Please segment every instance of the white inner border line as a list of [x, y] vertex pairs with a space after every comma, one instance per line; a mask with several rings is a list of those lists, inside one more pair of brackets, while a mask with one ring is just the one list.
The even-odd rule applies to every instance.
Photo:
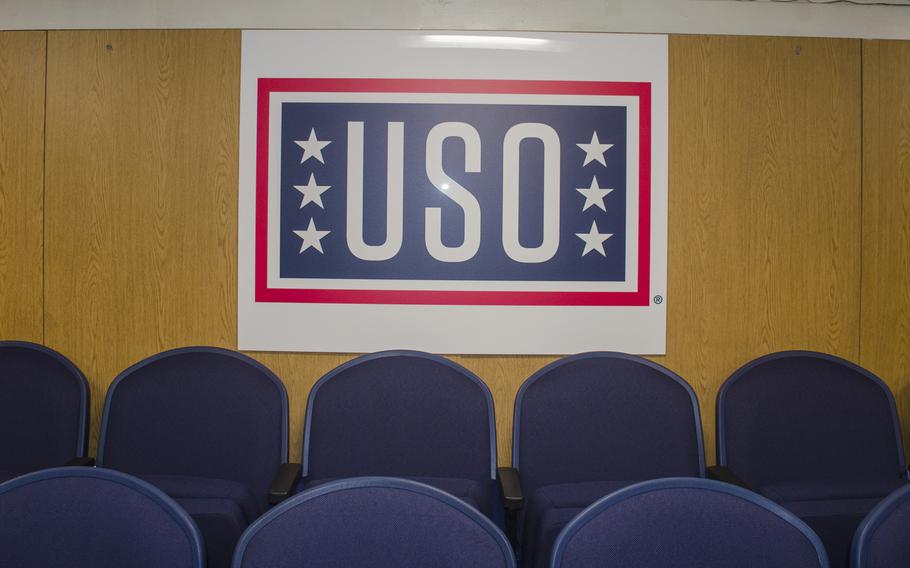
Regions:
[[[269, 109], [268, 196], [267, 285], [269, 289], [322, 289], [470, 291], [633, 292], [637, 290], [639, 229], [638, 217], [640, 196], [638, 172], [639, 152], [639, 99], [633, 96], [599, 95], [408, 93], [276, 92], [270, 92]], [[281, 278], [279, 265], [280, 231], [281, 109], [284, 102], [300, 103], [323, 102], [348, 103], [509, 104], [565, 106], [619, 106], [627, 108], [626, 243], [625, 281], [616, 282], [564, 281], [495, 281], [290, 278]], [[574, 147], [575, 142], [563, 142]], [[561, 191], [575, 190], [561, 187]]]

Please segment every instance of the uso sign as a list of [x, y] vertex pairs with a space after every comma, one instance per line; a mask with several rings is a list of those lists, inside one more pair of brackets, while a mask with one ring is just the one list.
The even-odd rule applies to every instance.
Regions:
[[658, 354], [664, 351], [666, 275], [666, 38], [662, 36], [539, 34], [424, 34], [413, 32], [244, 32], [241, 101], [239, 280], [239, 347], [243, 349], [359, 352], [391, 348], [412, 348], [444, 353], [567, 353], [596, 349]]

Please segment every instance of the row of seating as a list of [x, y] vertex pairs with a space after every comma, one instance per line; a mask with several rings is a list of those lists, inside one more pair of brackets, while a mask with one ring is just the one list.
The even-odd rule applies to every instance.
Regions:
[[[515, 568], [513, 549], [501, 530], [477, 510], [438, 488], [404, 479], [373, 477], [335, 481], [306, 491], [273, 508], [244, 531], [233, 554], [232, 568], [274, 568], [370, 566], [374, 568], [464, 568]], [[550, 558], [550, 568], [690, 568], [826, 568], [830, 565], [822, 542], [806, 524], [774, 502], [731, 484], [696, 478], [667, 478], [638, 483], [612, 493], [586, 509], [560, 532]], [[108, 469], [64, 467], [38, 471], [0, 484], [0, 565], [21, 568], [162, 568], [204, 568], [205, 560], [203, 541], [197, 525], [177, 503], [155, 487], [135, 477]], [[861, 525], [852, 544], [854, 568], [901, 568], [910, 562], [907, 522], [910, 511], [910, 486], [885, 499]]]
[[[618, 353], [591, 353], [562, 358], [527, 379], [516, 397], [511, 468], [496, 468], [496, 442], [492, 396], [483, 381], [452, 361], [425, 353], [397, 351], [361, 356], [337, 368], [318, 381], [308, 396], [302, 464], [288, 464], [287, 394], [280, 380], [260, 363], [230, 350], [199, 347], [173, 350], [146, 359], [122, 372], [110, 385], [104, 407], [97, 464], [136, 475], [172, 496], [196, 521], [204, 537], [210, 567], [228, 566], [240, 533], [271, 506], [293, 494], [346, 479], [368, 476], [400, 477], [437, 487], [474, 507], [510, 533], [523, 567], [547, 567], [559, 533], [597, 500], [643, 480], [672, 477], [712, 477], [743, 486], [786, 507], [819, 533], [834, 567], [846, 567], [856, 526], [883, 497], [907, 483], [900, 428], [891, 391], [875, 376], [854, 364], [828, 355], [803, 351], [772, 354], [747, 364], [727, 379], [718, 396], [718, 467], [705, 469], [699, 406], [693, 390], [681, 377], [647, 359]], [[64, 463], [68, 456], [84, 456], [87, 394], [84, 377], [63, 356], [33, 344], [0, 342], [0, 376], [10, 409], [0, 410], [0, 436], [14, 431], [19, 443], [0, 455], [0, 469], [14, 475], [37, 467], [36, 447], [68, 439], [69, 447], [45, 454], [43, 467]], [[75, 431], [70, 437], [42, 434], [55, 419], [29, 414], [30, 397], [55, 375], [69, 375], [82, 410], [51, 412]]]

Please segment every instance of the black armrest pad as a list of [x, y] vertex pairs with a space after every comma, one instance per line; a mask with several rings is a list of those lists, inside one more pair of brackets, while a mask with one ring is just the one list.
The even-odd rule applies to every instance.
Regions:
[[708, 478], [739, 486], [754, 492], [754, 489], [735, 474], [732, 469], [725, 466], [712, 466], [707, 468], [707, 476]]
[[277, 504], [286, 499], [293, 494], [294, 489], [301, 477], [302, 468], [301, 464], [295, 463], [282, 464], [270, 487], [268, 497], [269, 504], [273, 505]]
[[497, 471], [497, 478], [502, 498], [503, 507], [509, 511], [515, 511], [523, 508], [524, 500], [520, 482], [519, 474], [517, 469], [508, 467], [500, 467]]
[[77, 457], [68, 461], [64, 466], [71, 467], [69, 466], [82, 467], [90, 467], [95, 465], [95, 459], [91, 457]]

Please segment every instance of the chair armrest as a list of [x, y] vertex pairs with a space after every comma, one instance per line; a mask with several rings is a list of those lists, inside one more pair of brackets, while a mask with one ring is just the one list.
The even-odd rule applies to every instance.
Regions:
[[281, 465], [269, 489], [268, 500], [269, 504], [274, 505], [279, 503], [292, 495], [295, 487], [301, 477], [302, 468], [301, 464], [295, 463], [287, 463]]
[[91, 467], [95, 465], [95, 459], [91, 457], [77, 457], [70, 460], [64, 465], [67, 467]]
[[515, 550], [519, 550], [518, 535], [518, 521], [519, 513], [525, 504], [518, 469], [500, 466], [497, 470], [497, 482], [502, 504], [504, 511], [503, 527], [506, 535]]
[[519, 474], [517, 469], [508, 467], [501, 467], [497, 469], [497, 479], [502, 499], [502, 503], [505, 510], [510, 511], [516, 511], [522, 509], [524, 504], [524, 499], [521, 487]]
[[711, 466], [707, 468], [707, 478], [716, 480], [741, 487], [754, 492], [754, 488], [752, 487], [737, 476], [733, 470], [725, 466]]

